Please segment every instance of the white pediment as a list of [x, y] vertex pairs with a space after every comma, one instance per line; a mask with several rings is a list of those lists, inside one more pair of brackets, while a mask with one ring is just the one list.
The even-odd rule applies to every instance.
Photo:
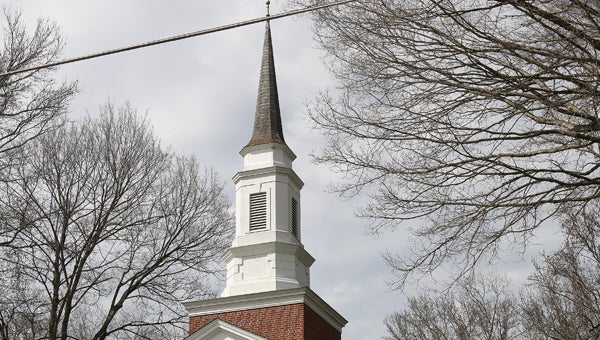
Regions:
[[186, 340], [269, 340], [262, 337], [218, 319], [216, 319], [184, 339]]

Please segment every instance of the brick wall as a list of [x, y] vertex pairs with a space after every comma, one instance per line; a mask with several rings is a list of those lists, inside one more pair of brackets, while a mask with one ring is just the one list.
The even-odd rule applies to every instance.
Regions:
[[304, 304], [305, 340], [341, 340], [341, 334], [332, 326], [323, 319], [315, 312], [310, 308]]
[[304, 303], [290, 305], [261, 308], [208, 315], [190, 317], [190, 323], [189, 328], [190, 334], [203, 327], [217, 318], [238, 327], [271, 340], [280, 340], [303, 339], [303, 331]]
[[193, 333], [214, 320], [219, 319], [235, 326], [271, 340], [340, 340], [341, 336], [339, 332], [325, 321], [316, 313], [302, 303], [289, 305], [261, 308], [199, 316], [191, 316], [189, 320], [189, 333]]

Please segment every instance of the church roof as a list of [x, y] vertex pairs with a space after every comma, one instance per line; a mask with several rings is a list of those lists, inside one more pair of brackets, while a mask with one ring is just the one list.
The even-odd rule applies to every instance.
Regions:
[[253, 146], [272, 143], [286, 144], [284, 140], [277, 89], [271, 34], [269, 20], [266, 24], [261, 67], [259, 85], [253, 132], [252, 136], [247, 146]]

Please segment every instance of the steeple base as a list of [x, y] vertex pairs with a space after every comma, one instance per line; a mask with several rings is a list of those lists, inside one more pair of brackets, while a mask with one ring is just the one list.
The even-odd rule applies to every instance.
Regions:
[[224, 297], [255, 293], [266, 292], [276, 290], [308, 287], [310, 282], [309, 268], [314, 261], [313, 257], [299, 244], [276, 242], [270, 242], [230, 248], [224, 256], [227, 263], [227, 284], [221, 296]]
[[238, 336], [234, 339], [305, 340], [340, 340], [342, 328], [348, 322], [309, 288], [300, 288], [245, 295], [201, 301], [183, 303], [189, 314], [189, 335], [185, 340], [223, 339], [218, 335], [234, 333]]

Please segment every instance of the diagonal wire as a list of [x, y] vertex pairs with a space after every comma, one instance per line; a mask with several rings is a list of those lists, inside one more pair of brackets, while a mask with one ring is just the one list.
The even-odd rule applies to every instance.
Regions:
[[266, 21], [290, 16], [353, 2], [358, 0], [343, 0], [326, 4], [308, 7], [259, 18], [244, 21], [231, 24], [193, 32], [174, 36], [120, 48], [108, 50], [102, 52], [66, 59], [59, 61], [22, 69], [1, 73], [0, 77], [38, 70], [66, 64], [100, 57], [104, 56], [152, 46], [189, 38], [216, 32], [222, 31]]

